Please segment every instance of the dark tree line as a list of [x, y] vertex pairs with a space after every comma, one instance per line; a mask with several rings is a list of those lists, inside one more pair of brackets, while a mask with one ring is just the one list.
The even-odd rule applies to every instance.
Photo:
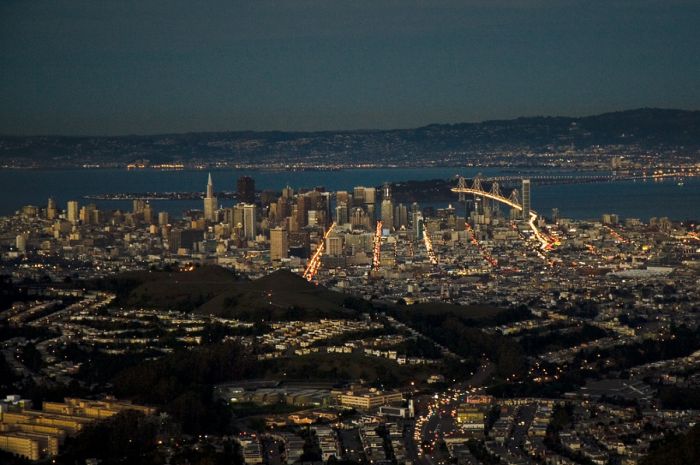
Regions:
[[700, 463], [700, 424], [697, 424], [684, 435], [678, 436], [672, 436], [659, 443], [654, 445], [649, 455], [642, 460], [641, 465], [687, 465]]
[[218, 344], [213, 344], [190, 350], [179, 350], [162, 358], [144, 363], [126, 369], [114, 377], [114, 392], [119, 397], [133, 399], [138, 402], [159, 406], [172, 415], [182, 424], [184, 430], [191, 433], [210, 432], [223, 432], [227, 430], [230, 418], [230, 410], [219, 405], [212, 397], [213, 384], [230, 380], [242, 379], [253, 374], [254, 363], [250, 355], [237, 343], [229, 342]]

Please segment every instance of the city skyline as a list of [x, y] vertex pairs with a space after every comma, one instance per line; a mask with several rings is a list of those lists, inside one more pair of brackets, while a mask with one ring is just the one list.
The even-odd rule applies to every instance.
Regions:
[[700, 21], [698, 0], [116, 0], [0, 0], [0, 225], [0, 465], [667, 465], [700, 463]]

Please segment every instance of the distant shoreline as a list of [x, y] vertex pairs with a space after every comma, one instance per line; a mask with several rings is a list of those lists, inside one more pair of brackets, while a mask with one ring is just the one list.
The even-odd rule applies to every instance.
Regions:
[[[334, 171], [392, 169], [433, 169], [437, 168], [476, 169], [499, 169], [506, 173], [547, 171], [568, 172], [580, 172], [580, 168], [569, 168], [546, 166], [506, 167], [499, 165], [487, 165], [427, 164], [421, 165], [398, 166], [394, 165], [359, 166], [327, 167], [292, 167], [288, 168], [280, 167], [271, 168], [260, 166], [205, 167], [188, 167], [180, 169], [143, 168], [131, 169], [124, 167], [93, 166], [87, 167], [82, 166], [68, 167], [10, 167], [4, 166], [0, 167], [0, 171], [106, 171], [110, 170], [130, 172], [201, 172], [205, 171], [218, 172], [236, 170], [267, 172], [313, 172], [320, 171], [325, 172]], [[585, 171], [595, 171], [604, 172], [610, 169], [587, 167]]]

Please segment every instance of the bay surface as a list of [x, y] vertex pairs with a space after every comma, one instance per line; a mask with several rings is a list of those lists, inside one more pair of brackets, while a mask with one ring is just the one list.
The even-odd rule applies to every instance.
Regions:
[[[647, 220], [651, 217], [667, 216], [675, 220], [700, 219], [700, 178], [683, 179], [683, 187], [675, 179], [552, 185], [538, 185], [533, 180], [532, 195], [532, 208], [545, 215], [549, 215], [552, 208], [559, 208], [561, 216], [579, 219], [599, 218], [603, 213], [618, 213], [622, 218], [633, 217]], [[199, 170], [172, 171], [139, 170], [133, 171], [115, 170], [0, 170], [0, 215], [9, 215], [27, 203], [45, 207], [48, 197], [54, 197], [63, 209], [67, 200], [77, 200], [82, 204], [94, 202], [83, 198], [87, 195], [142, 192], [204, 192], [208, 172]], [[393, 182], [412, 180], [447, 179], [457, 175], [471, 177], [482, 172], [485, 176], [514, 175], [514, 171], [491, 168], [384, 168], [380, 169], [355, 169], [335, 171], [293, 171], [223, 170], [211, 172], [216, 191], [235, 191], [237, 177], [245, 175], [254, 177], [257, 190], [270, 189], [279, 190], [288, 184], [295, 189], [322, 186], [329, 190], [351, 190], [355, 186], [380, 186], [384, 181]], [[202, 208], [202, 201], [155, 200], [151, 201], [154, 211], [167, 211], [178, 217], [185, 209]], [[106, 201], [94, 201], [99, 208], [131, 210], [130, 200]], [[534, 170], [523, 172], [524, 177], [553, 173], [553, 171]], [[423, 203], [422, 206], [446, 207], [447, 203]], [[235, 201], [225, 199], [222, 204], [227, 207]], [[587, 174], [569, 172], [565, 174]]]

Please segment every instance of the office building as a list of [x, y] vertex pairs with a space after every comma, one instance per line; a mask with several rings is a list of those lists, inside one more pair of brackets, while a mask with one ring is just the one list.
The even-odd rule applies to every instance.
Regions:
[[381, 217], [382, 225], [383, 229], [389, 230], [393, 229], [394, 225], [394, 210], [393, 203], [391, 199], [391, 190], [389, 184], [385, 183], [383, 187], [383, 199], [381, 205]]
[[364, 204], [367, 205], [375, 205], [376, 203], [376, 188], [372, 187], [365, 187], [364, 190]]
[[299, 195], [297, 198], [296, 210], [295, 214], [296, 222], [299, 228], [301, 228], [307, 225], [308, 216], [308, 212], [310, 208], [310, 198], [305, 195]]
[[328, 256], [335, 257], [340, 257], [343, 253], [343, 236], [334, 235], [327, 238], [326, 245], [326, 252]]
[[244, 218], [245, 204], [239, 203], [234, 206], [233, 209], [232, 216], [231, 220], [232, 220], [231, 226], [238, 229], [243, 230], [244, 224]]
[[145, 208], [146, 202], [144, 199], [134, 199], [132, 202], [132, 213], [137, 214], [141, 214]]
[[414, 239], [419, 241], [423, 239], [424, 221], [423, 217], [421, 212], [414, 212], [413, 215], [413, 226], [412, 224], [414, 235]]
[[400, 391], [382, 391], [372, 388], [368, 389], [361, 388], [345, 392], [339, 394], [338, 398], [340, 405], [347, 407], [351, 407], [363, 410], [370, 410], [388, 404], [395, 402], [400, 402], [404, 399]]
[[46, 218], [50, 220], [52, 220], [56, 219], [58, 215], [56, 203], [54, 199], [53, 198], [49, 198], [46, 213]]
[[250, 240], [255, 240], [256, 235], [257, 231], [256, 214], [256, 206], [253, 204], [245, 204], [243, 207], [243, 227], [244, 235], [245, 239]]
[[67, 220], [73, 224], [77, 224], [79, 220], [79, 206], [78, 201], [71, 200], [67, 202]]
[[349, 216], [348, 205], [345, 203], [339, 203], [336, 207], [336, 222], [340, 225], [347, 224], [349, 221]]
[[522, 218], [525, 220], [529, 220], [530, 216], [531, 206], [531, 183], [529, 179], [522, 179]]
[[206, 190], [206, 195], [204, 199], [204, 219], [209, 222], [217, 222], [216, 212], [217, 204], [217, 200], [214, 194], [213, 182], [212, 181], [211, 174], [209, 174], [208, 179]]
[[292, 199], [294, 195], [294, 190], [288, 184], [286, 187], [282, 189], [282, 197], [287, 200]]
[[394, 208], [394, 226], [397, 230], [402, 228], [407, 229], [408, 227], [408, 209], [404, 204], [400, 204]]
[[354, 208], [351, 214], [350, 219], [351, 224], [353, 228], [366, 229], [370, 229], [370, 220], [367, 214], [363, 209], [358, 207], [359, 208]]
[[153, 212], [150, 203], [147, 202], [144, 207], [142, 213], [144, 222], [149, 225], [153, 223]]
[[272, 261], [277, 261], [288, 257], [288, 238], [287, 231], [285, 228], [278, 227], [270, 229], [270, 257]]
[[160, 226], [164, 226], [168, 224], [169, 224], [169, 213], [165, 211], [162, 211], [158, 213], [158, 223]]
[[248, 176], [240, 176], [237, 182], [237, 192], [239, 201], [241, 202], [253, 204], [255, 201], [255, 183], [254, 179]]

